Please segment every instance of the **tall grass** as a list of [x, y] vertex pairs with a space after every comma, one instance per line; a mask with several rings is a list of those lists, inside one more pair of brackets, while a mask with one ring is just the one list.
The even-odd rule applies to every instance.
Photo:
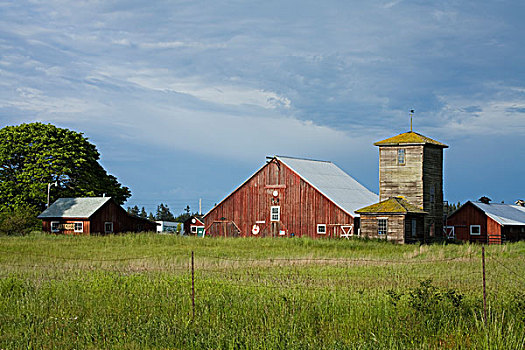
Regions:
[[[525, 242], [487, 248], [488, 321], [483, 321], [480, 247], [475, 245], [399, 246], [384, 242], [353, 240], [267, 239], [206, 239], [146, 234], [97, 237], [53, 236], [37, 234], [28, 237], [0, 237], [0, 349], [36, 348], [108, 348], [141, 349], [153, 348], [198, 349], [448, 349], [472, 348], [499, 349], [519, 349], [525, 347], [525, 313], [524, 302]], [[190, 259], [191, 251], [195, 251], [196, 318], [192, 319]]]

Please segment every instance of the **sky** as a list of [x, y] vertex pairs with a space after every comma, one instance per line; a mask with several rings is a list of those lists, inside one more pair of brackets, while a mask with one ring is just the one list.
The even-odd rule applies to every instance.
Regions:
[[0, 127], [40, 121], [81, 132], [99, 149], [103, 167], [133, 192], [125, 206], [136, 205], [154, 213], [158, 204], [165, 203], [177, 215], [188, 205], [196, 212], [200, 198], [205, 213], [265, 164], [266, 156], [283, 155], [332, 161], [372, 191], [378, 192], [378, 150], [372, 143], [410, 130], [409, 110], [414, 110], [413, 130], [450, 146], [445, 150], [444, 181], [445, 199], [452, 203], [475, 200], [484, 195], [496, 202], [510, 203], [525, 198], [525, 2], [521, 0], [404, 1], [400, 0], [336, 1], [285, 0], [141, 1], [0, 0]]

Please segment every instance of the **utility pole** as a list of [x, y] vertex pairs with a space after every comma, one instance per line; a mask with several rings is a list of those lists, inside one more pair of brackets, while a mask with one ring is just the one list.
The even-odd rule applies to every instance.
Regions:
[[52, 183], [48, 183], [47, 186], [47, 203], [46, 208], [48, 208], [50, 204], [50, 189], [52, 185], [57, 186], [58, 186], [57, 180], [56, 182]]

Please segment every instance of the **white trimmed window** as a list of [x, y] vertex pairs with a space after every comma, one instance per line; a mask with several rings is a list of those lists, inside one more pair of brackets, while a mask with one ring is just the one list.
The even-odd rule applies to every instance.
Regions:
[[56, 221], [52, 221], [51, 224], [51, 232], [60, 232], [60, 222]]
[[405, 165], [405, 160], [406, 162], [405, 155], [405, 149], [398, 149], [397, 157], [397, 161], [398, 165]]
[[191, 226], [191, 232], [193, 233], [197, 233], [197, 226]]
[[386, 235], [387, 233], [387, 219], [378, 219], [378, 235]]
[[112, 233], [113, 231], [113, 222], [105, 222], [104, 226], [105, 232], [106, 233]]
[[317, 234], [326, 234], [326, 224], [317, 224]]
[[280, 221], [280, 206], [272, 206], [271, 209], [271, 221]]
[[481, 229], [480, 225], [470, 225], [470, 235], [481, 235]]
[[74, 232], [80, 233], [78, 232], [83, 232], [83, 222], [75, 222], [74, 225]]

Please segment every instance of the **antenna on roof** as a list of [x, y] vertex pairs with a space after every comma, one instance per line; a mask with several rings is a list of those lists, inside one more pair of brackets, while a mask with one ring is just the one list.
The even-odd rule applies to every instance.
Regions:
[[413, 130], [412, 124], [412, 120], [414, 112], [414, 111], [412, 108], [410, 111], [410, 132], [414, 131]]

